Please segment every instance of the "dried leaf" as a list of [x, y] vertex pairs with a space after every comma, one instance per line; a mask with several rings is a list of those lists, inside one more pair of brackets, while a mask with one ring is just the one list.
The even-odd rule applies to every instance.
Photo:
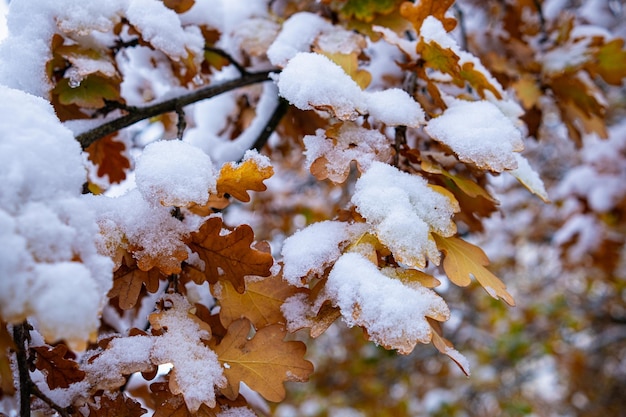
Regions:
[[527, 110], [531, 108], [537, 104], [542, 95], [542, 93], [535, 79], [531, 75], [527, 74], [523, 74], [519, 79], [511, 84], [511, 86], [516, 92], [524, 108]]
[[461, 80], [461, 67], [459, 63], [460, 57], [450, 48], [444, 48], [435, 42], [431, 42], [427, 43], [420, 41], [417, 46], [417, 51], [425, 62], [426, 66], [450, 75], [454, 78], [457, 83]]
[[470, 276], [474, 276], [483, 288], [493, 297], [497, 299], [502, 298], [508, 305], [515, 306], [514, 298], [506, 291], [506, 287], [502, 281], [485, 268], [490, 262], [484, 252], [480, 248], [458, 238], [454, 237], [444, 238], [436, 234], [432, 234], [438, 247], [445, 255], [443, 266], [445, 272], [452, 282], [460, 286], [467, 286], [471, 281]]
[[432, 330], [432, 342], [439, 352], [444, 354], [451, 358], [459, 367], [466, 376], [470, 376], [469, 364], [466, 358], [456, 350], [450, 342], [442, 336], [441, 324], [433, 319], [427, 318]]
[[502, 95], [494, 85], [489, 82], [484, 72], [475, 69], [475, 66], [473, 62], [464, 62], [461, 68], [460, 77], [468, 82], [478, 93], [483, 99], [486, 98], [485, 94], [485, 90], [489, 90], [497, 99], [501, 99]]
[[126, 178], [126, 170], [130, 168], [130, 162], [126, 154], [126, 144], [115, 140], [117, 134], [110, 134], [94, 142], [85, 150], [88, 154], [88, 159], [94, 163], [98, 167], [97, 174], [100, 177], [108, 176], [110, 183], [119, 183]]
[[365, 89], [371, 83], [372, 77], [368, 71], [359, 69], [358, 64], [358, 55], [356, 51], [349, 54], [335, 52], [337, 53], [329, 53], [322, 50], [316, 50], [316, 52], [323, 54], [339, 66], [358, 84], [361, 89]]
[[288, 297], [304, 291], [290, 285], [282, 279], [282, 275], [276, 275], [265, 279], [247, 283], [245, 293], [239, 294], [228, 281], [223, 282], [220, 290], [216, 295], [220, 303], [220, 318], [223, 325], [227, 327], [234, 321], [244, 317], [251, 321], [254, 327], [258, 329], [273, 324], [284, 324], [285, 320], [281, 311], [281, 306]]
[[77, 362], [67, 357], [73, 355], [64, 344], [60, 344], [52, 348], [45, 346], [39, 346], [31, 348], [36, 354], [35, 367], [44, 373], [48, 385], [50, 389], [63, 388], [68, 388], [70, 384], [82, 381], [85, 376], [85, 372], [79, 369]]
[[227, 163], [222, 166], [219, 177], [217, 181], [217, 191], [221, 194], [229, 194], [240, 201], [247, 202], [251, 200], [247, 190], [258, 191], [265, 191], [266, 187], [263, 181], [269, 178], [273, 175], [273, 169], [271, 165], [262, 166], [256, 159], [250, 158], [239, 164]]
[[623, 49], [625, 41], [621, 38], [617, 38], [601, 46], [596, 54], [596, 59], [589, 63], [588, 68], [592, 75], [597, 74], [601, 76], [607, 83], [618, 86], [622, 85], [622, 81], [626, 76], [626, 49]]
[[167, 7], [173, 10], [177, 13], [183, 13], [187, 11], [193, 7], [195, 3], [195, 0], [163, 0], [163, 4]]
[[230, 407], [241, 407], [247, 405], [247, 401], [240, 395], [234, 401], [222, 396], [218, 396], [216, 407], [212, 408], [203, 403], [195, 413], [190, 412], [186, 406], [182, 394], [175, 395], [170, 392], [168, 382], [158, 382], [150, 385], [150, 389], [155, 405], [155, 412], [153, 417], [216, 417], [222, 413]]
[[138, 417], [148, 412], [139, 403], [121, 393], [116, 393], [114, 397], [110, 397], [107, 395], [101, 395], [99, 402], [92, 402], [88, 403], [89, 411], [88, 417]]
[[131, 256], [125, 256], [122, 265], [115, 271], [114, 275], [113, 286], [107, 295], [110, 298], [118, 297], [120, 308], [125, 310], [132, 309], [137, 302], [143, 285], [149, 293], [154, 293], [158, 290], [160, 279], [164, 276], [157, 268], [153, 268], [148, 271], [142, 271], [132, 259], [127, 259]]
[[214, 349], [224, 367], [224, 374], [228, 381], [228, 389], [223, 393], [230, 398], [236, 398], [239, 392], [240, 382], [243, 382], [266, 399], [275, 402], [283, 400], [285, 396], [285, 389], [283, 385], [284, 381], [306, 381], [313, 370], [313, 364], [303, 358], [307, 348], [304, 343], [297, 341], [283, 341], [286, 331], [279, 325], [271, 325], [258, 330], [252, 339], [248, 338], [251, 328], [250, 322], [246, 319], [240, 319], [231, 324], [225, 337]]
[[448, 32], [454, 29], [457, 23], [454, 18], [450, 18], [445, 16], [448, 10], [454, 2], [454, 0], [422, 0], [416, 3], [406, 2], [401, 5], [400, 11], [403, 17], [404, 17], [412, 23], [418, 34], [424, 21], [427, 17], [432, 16], [441, 21], [444, 27]]
[[254, 237], [251, 227], [247, 225], [242, 225], [236, 228], [230, 233], [222, 235], [222, 220], [218, 218], [209, 218], [199, 231], [191, 235], [192, 241], [188, 246], [198, 254], [205, 264], [205, 273], [210, 283], [215, 283], [219, 280], [229, 280], [238, 293], [243, 293], [245, 289], [245, 276], [253, 275], [266, 277], [271, 275], [270, 269], [273, 264], [273, 258], [271, 254], [262, 252], [251, 247]]
[[0, 399], [4, 393], [5, 394], [10, 396], [15, 393], [15, 388], [13, 382], [13, 374], [9, 357], [7, 354], [9, 349], [15, 350], [15, 345], [12, 338], [7, 329], [7, 325], [4, 321], [0, 320]]

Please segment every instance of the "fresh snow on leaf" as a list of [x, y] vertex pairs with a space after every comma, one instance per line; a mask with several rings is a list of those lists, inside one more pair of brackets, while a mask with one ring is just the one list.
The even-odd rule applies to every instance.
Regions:
[[136, 165], [136, 179], [137, 187], [145, 200], [157, 205], [184, 207], [191, 203], [204, 204], [208, 200], [209, 192], [215, 192], [216, 180], [211, 159], [199, 149], [187, 143], [177, 140], [163, 140], [151, 144], [146, 147]]
[[392, 89], [375, 92], [364, 92], [354, 80], [338, 65], [325, 56], [317, 53], [298, 52], [288, 63], [281, 73], [276, 77], [279, 90], [279, 94], [301, 110], [320, 110], [327, 111], [342, 120], [355, 120], [361, 115], [369, 114], [373, 119], [391, 126], [402, 125], [416, 127], [424, 122], [424, 113], [420, 105], [409, 96], [405, 91], [398, 89]]
[[285, 240], [281, 253], [284, 261], [283, 278], [292, 285], [302, 288], [307, 282], [302, 280], [310, 274], [320, 274], [341, 255], [342, 246], [364, 232], [364, 224], [351, 224], [335, 221], [326, 221], [313, 224], [297, 232]]
[[444, 300], [433, 291], [419, 285], [406, 286], [396, 277], [386, 275], [367, 259], [358, 253], [346, 253], [337, 260], [330, 273], [325, 288], [325, 294], [334, 304], [340, 308], [343, 320], [350, 326], [361, 326], [365, 328], [371, 340], [388, 348], [397, 349], [400, 353], [407, 354], [411, 352], [417, 342], [430, 343], [432, 335], [430, 325], [425, 317], [430, 317], [440, 321], [447, 320], [449, 316], [449, 310]]
[[458, 203], [450, 197], [442, 194], [431, 188], [423, 178], [400, 171], [393, 166], [375, 161], [370, 168], [357, 182], [352, 200], [357, 210], [373, 228], [380, 241], [391, 250], [398, 261], [410, 266], [425, 267], [426, 257], [436, 264], [439, 264], [439, 252], [429, 233], [434, 232], [444, 236], [450, 236], [457, 232], [452, 217], [459, 209]]
[[539, 197], [548, 204], [549, 200], [548, 194], [542, 181], [537, 172], [533, 170], [526, 158], [516, 152], [514, 156], [517, 162], [518, 168], [509, 171], [516, 179], [530, 191]]
[[85, 174], [80, 148], [70, 131], [61, 125], [49, 104], [43, 100], [23, 92], [0, 86], [0, 181], [3, 185], [0, 189], [0, 272], [0, 314], [4, 320], [20, 322], [30, 315], [40, 323], [43, 336], [50, 342], [65, 338], [73, 347], [82, 348], [98, 328], [100, 311], [111, 283], [112, 261], [98, 254], [95, 242], [98, 238], [98, 229], [92, 212], [81, 195]]
[[[268, 58], [273, 65], [284, 66], [300, 52], [308, 52], [312, 43], [319, 34], [325, 29], [332, 28], [332, 25], [326, 20], [315, 14], [307, 12], [301, 12], [293, 15], [283, 23], [281, 31], [267, 51]], [[311, 70], [316, 67], [312, 67]]]
[[519, 152], [524, 148], [520, 131], [512, 122], [497, 106], [488, 101], [475, 101], [453, 100], [443, 114], [429, 121], [425, 129], [432, 138], [446, 145], [458, 156], [461, 161], [475, 164], [479, 168], [500, 172], [519, 168], [514, 152]]

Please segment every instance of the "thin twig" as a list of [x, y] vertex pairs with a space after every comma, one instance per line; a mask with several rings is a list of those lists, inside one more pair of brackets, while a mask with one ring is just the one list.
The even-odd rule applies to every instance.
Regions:
[[178, 107], [177, 109], [176, 107], [177, 118], [178, 116], [177, 125], [177, 137], [178, 139], [182, 139], [183, 134], [186, 127], [185, 113], [182, 107]]
[[28, 326], [27, 321], [21, 324], [13, 326], [13, 336], [16, 347], [16, 356], [18, 368], [20, 395], [20, 417], [30, 417], [30, 401], [32, 384], [30, 379], [26, 345], [28, 330]]
[[228, 53], [221, 49], [212, 47], [205, 47], [204, 49], [205, 51], [214, 53], [228, 60], [238, 71], [242, 76], [249, 74], [249, 72], [236, 60]]
[[546, 29], [546, 22], [545, 17], [543, 13], [541, 2], [538, 0], [533, 0], [533, 2], [537, 11], [539, 17], [540, 23], [540, 30], [542, 34], [540, 39], [538, 40], [541, 44], [545, 43], [548, 39], [548, 37]]
[[281, 97], [275, 109], [261, 133], [254, 143], [252, 149], [260, 151], [276, 128], [280, 121], [286, 113], [288, 109], [289, 105], [288, 101]]
[[453, 7], [457, 15], [457, 20], [458, 20], [461, 38], [461, 46], [463, 50], [468, 51], [468, 46], [467, 33], [463, 11], [456, 2]]
[[62, 407], [58, 405], [51, 399], [44, 394], [39, 388], [36, 384], [29, 380], [31, 393], [46, 403], [50, 407], [59, 413], [63, 417], [71, 417], [67, 409]]
[[279, 72], [279, 69], [272, 69], [264, 71], [249, 73], [241, 77], [218, 84], [208, 86], [174, 98], [161, 102], [143, 107], [127, 106], [128, 114], [122, 116], [112, 120], [76, 136], [76, 140], [80, 143], [83, 149], [86, 148], [94, 142], [110, 134], [118, 131], [140, 121], [163, 114], [171, 112], [176, 112], [177, 109], [199, 101], [217, 96], [224, 93], [238, 88], [257, 83], [271, 80], [270, 75]]
[[400, 154], [402, 147], [406, 142], [406, 136], [407, 126], [397, 126], [395, 129], [395, 139], [394, 143], [395, 153], [393, 162], [394, 166], [398, 167]]

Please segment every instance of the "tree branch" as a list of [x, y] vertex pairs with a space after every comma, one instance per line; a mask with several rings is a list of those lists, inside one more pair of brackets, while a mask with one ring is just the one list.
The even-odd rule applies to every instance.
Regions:
[[30, 401], [32, 384], [30, 379], [27, 355], [27, 350], [25, 346], [28, 333], [28, 326], [27, 321], [21, 324], [13, 326], [13, 336], [16, 347], [16, 356], [18, 368], [20, 399], [20, 417], [30, 417]]
[[278, 124], [282, 118], [286, 113], [289, 106], [288, 101], [281, 97], [275, 109], [261, 133], [254, 143], [252, 149], [260, 151], [276, 128]]
[[112, 120], [76, 136], [76, 139], [84, 149], [96, 141], [108, 135], [116, 132], [137, 122], [170, 112], [175, 112], [183, 107], [205, 99], [211, 98], [232, 90], [249, 85], [261, 82], [270, 81], [271, 74], [280, 72], [280, 69], [272, 69], [253, 73], [248, 73], [236, 79], [198, 89], [184, 95], [154, 104], [143, 107], [128, 106], [127, 109], [129, 113], [118, 118]]

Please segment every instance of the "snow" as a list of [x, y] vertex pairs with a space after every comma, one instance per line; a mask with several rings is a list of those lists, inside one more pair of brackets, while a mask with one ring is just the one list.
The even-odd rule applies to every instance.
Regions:
[[432, 189], [423, 178], [400, 171], [393, 166], [375, 161], [367, 172], [357, 181], [352, 199], [358, 211], [373, 228], [381, 242], [391, 250], [398, 261], [414, 267], [425, 267], [426, 257], [438, 265], [440, 256], [435, 243], [430, 236], [431, 231], [446, 237], [456, 233], [456, 227], [451, 217], [460, 209], [455, 200]]
[[98, 254], [95, 243], [98, 231], [94, 216], [81, 195], [85, 174], [80, 147], [74, 139], [72, 133], [61, 125], [49, 104], [42, 99], [0, 85], [0, 181], [3, 185], [0, 190], [0, 245], [3, 249], [0, 254], [0, 314], [6, 320], [22, 320], [28, 315], [40, 323], [41, 330], [49, 343], [64, 338], [74, 348], [84, 348], [85, 343], [99, 327], [99, 313], [111, 284], [112, 261]]
[[163, 140], [148, 145], [144, 150], [136, 165], [136, 179], [137, 187], [145, 200], [157, 205], [184, 207], [191, 203], [204, 204], [208, 201], [209, 193], [216, 192], [216, 177], [210, 157], [199, 149], [187, 143], [177, 140]]
[[367, 110], [366, 104], [363, 99], [362, 91], [355, 81], [346, 74], [342, 68], [321, 54], [300, 52], [293, 57], [278, 77], [277, 85], [281, 96], [297, 107], [302, 110], [323, 109], [331, 109], [335, 116], [343, 120], [354, 120], [361, 114], [365, 114]]
[[512, 175], [530, 191], [537, 195], [545, 202], [549, 202], [549, 198], [543, 182], [537, 172], [533, 170], [526, 158], [517, 153], [514, 154], [517, 164], [517, 168], [508, 172]]
[[333, 132], [332, 137], [327, 137], [324, 130], [318, 129], [315, 135], [308, 135], [302, 138], [305, 146], [306, 164], [307, 168], [311, 170], [311, 166], [319, 157], [327, 161], [325, 165], [329, 180], [340, 183], [345, 181], [349, 173], [351, 161], [356, 161], [360, 171], [364, 171], [368, 169], [374, 160], [386, 162], [391, 158], [391, 144], [389, 139], [379, 131], [364, 128], [354, 124], [343, 123], [337, 132]]
[[420, 106], [405, 91], [398, 89], [392, 89], [375, 92], [364, 92], [352, 78], [339, 66], [323, 55], [316, 53], [298, 52], [288, 63], [281, 73], [276, 77], [280, 95], [301, 110], [320, 110], [329, 111], [336, 117], [342, 120], [355, 120], [361, 115], [369, 114], [374, 119], [391, 126], [402, 125], [416, 127], [424, 122], [424, 113]]
[[[429, 343], [432, 335], [430, 326], [425, 316], [441, 319], [449, 317], [449, 310], [445, 302], [434, 292], [420, 285], [406, 286], [396, 277], [386, 275], [362, 255], [355, 253], [346, 253], [337, 260], [330, 273], [324, 291], [334, 304], [340, 308], [343, 320], [350, 326], [362, 326], [366, 328], [370, 338], [381, 345], [398, 349], [402, 353], [407, 354], [411, 352], [417, 342]], [[400, 304], [397, 300], [404, 300]]]
[[283, 278], [292, 285], [299, 287], [306, 286], [302, 279], [310, 275], [323, 273], [324, 269], [338, 258], [341, 254], [342, 246], [364, 232], [362, 225], [353, 225], [336, 221], [323, 221], [311, 225], [295, 233], [284, 241], [281, 254], [284, 261]]
[[192, 413], [197, 411], [202, 403], [215, 407], [215, 389], [226, 387], [226, 380], [216, 354], [210, 349], [204, 345], [201, 339], [208, 339], [211, 335], [205, 330], [201, 329], [197, 322], [189, 317], [192, 307], [182, 295], [176, 294], [169, 294], [166, 298], [173, 306], [168, 310], [161, 312], [158, 320], [161, 327], [166, 328], [165, 333], [155, 339], [151, 354], [152, 362], [158, 364], [173, 363], [173, 370], [171, 376], [178, 389], [172, 389], [172, 383], [170, 387], [173, 394], [182, 393], [188, 408]]
[[505, 114], [494, 104], [488, 101], [475, 101], [453, 100], [443, 114], [429, 121], [425, 129], [432, 138], [446, 145], [458, 156], [461, 161], [471, 163], [482, 169], [487, 169], [498, 172], [517, 169], [518, 165], [514, 152], [520, 152], [523, 148], [521, 132]]
[[301, 12], [293, 15], [283, 23], [282, 29], [268, 50], [267, 55], [272, 64], [283, 67], [300, 52], [308, 52], [312, 43], [315, 39], [323, 30], [328, 29], [332, 26], [328, 21], [315, 14], [307, 12]]

